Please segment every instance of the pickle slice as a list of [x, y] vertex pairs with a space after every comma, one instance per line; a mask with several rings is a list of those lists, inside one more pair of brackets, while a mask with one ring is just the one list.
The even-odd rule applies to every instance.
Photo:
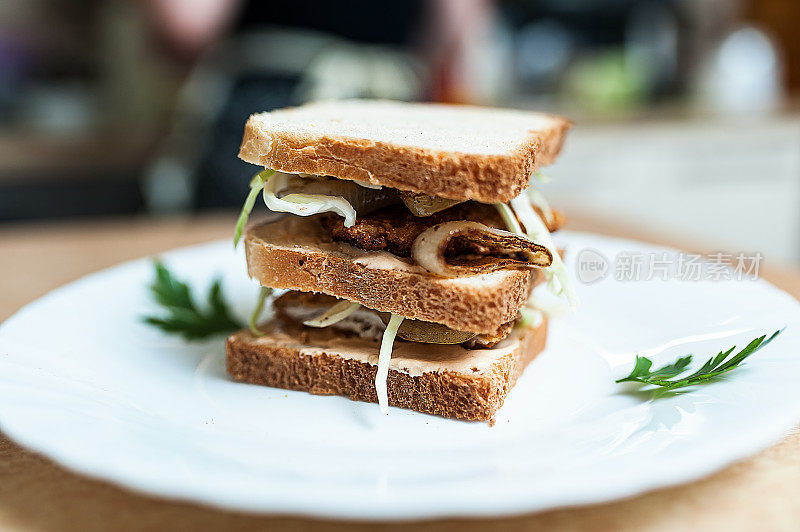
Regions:
[[[459, 344], [470, 340], [477, 335], [473, 332], [456, 330], [441, 324], [419, 320], [409, 319], [404, 319], [396, 335], [404, 340], [421, 343], [440, 344], [444, 345], [455, 344]], [[390, 314], [381, 312], [379, 314], [384, 324], [388, 323]]]
[[402, 191], [399, 194], [403, 202], [414, 215], [418, 217], [426, 217], [463, 202], [463, 200], [457, 200]]

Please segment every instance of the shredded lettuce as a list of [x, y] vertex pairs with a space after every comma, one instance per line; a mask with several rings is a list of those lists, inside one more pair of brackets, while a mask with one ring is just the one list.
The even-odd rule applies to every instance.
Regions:
[[577, 306], [578, 300], [568, 272], [560, 256], [547, 227], [531, 205], [529, 198], [523, 194], [511, 200], [511, 206], [521, 221], [529, 238], [545, 246], [551, 253], [553, 257], [552, 265], [545, 269], [553, 273], [549, 285], [551, 290], [557, 294], [564, 293], [570, 306], [574, 310]]
[[375, 379], [375, 386], [379, 404], [382, 413], [388, 414], [388, 394], [387, 383], [389, 364], [392, 354], [392, 349], [398, 330], [404, 319], [404, 317], [392, 314], [390, 319], [383, 334], [379, 354], [378, 367]]
[[361, 307], [361, 304], [348, 301], [340, 301], [334, 305], [318, 318], [304, 321], [303, 324], [310, 327], [323, 328], [335, 324], [351, 315]]
[[272, 293], [272, 289], [267, 287], [261, 287], [259, 293], [258, 301], [249, 319], [249, 328], [252, 333], [257, 336], [262, 336], [265, 334], [257, 328], [257, 321], [264, 309], [266, 298]]
[[526, 304], [526, 308], [534, 309], [539, 311], [549, 318], [552, 317], [562, 317], [566, 315], [570, 308], [561, 300], [547, 301], [538, 298], [536, 299], [530, 297]]
[[263, 198], [266, 205], [271, 211], [289, 213], [301, 216], [308, 216], [324, 212], [334, 212], [345, 218], [344, 227], [352, 227], [356, 220], [356, 211], [348, 201], [342, 197], [316, 194], [291, 193], [279, 198], [278, 193], [287, 187], [289, 175], [279, 173], [268, 178], [263, 188]]
[[242, 235], [244, 227], [253, 208], [258, 195], [264, 187], [266, 180], [275, 172], [272, 170], [265, 170], [255, 175], [250, 183], [250, 190], [241, 211], [236, 225], [234, 239], [234, 247], [237, 247]]

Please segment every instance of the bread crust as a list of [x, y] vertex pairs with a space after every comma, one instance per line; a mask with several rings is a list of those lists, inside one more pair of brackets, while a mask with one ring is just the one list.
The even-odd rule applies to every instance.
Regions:
[[[526, 366], [543, 350], [546, 340], [546, 320], [538, 327], [523, 334], [515, 348], [501, 357], [488, 368], [470, 374], [445, 369], [414, 376], [390, 368], [387, 382], [389, 405], [431, 414], [470, 421], [491, 421]], [[256, 337], [248, 330], [243, 330], [229, 337], [226, 344], [226, 370], [235, 381], [325, 395], [338, 395], [365, 402], [377, 402], [374, 380], [377, 370], [377, 365], [326, 352], [324, 347], [317, 348], [317, 354], [305, 354], [297, 347], [280, 345], [269, 337]], [[421, 350], [427, 348], [426, 344], [418, 344]]]
[[527, 186], [531, 174], [541, 165], [551, 164], [560, 151], [570, 122], [560, 117], [550, 116], [549, 125], [543, 129], [527, 132], [514, 148], [503, 154], [490, 154], [451, 152], [341, 135], [315, 134], [304, 134], [273, 128], [267, 118], [270, 113], [253, 114], [247, 121], [238, 157], [246, 162], [289, 173], [302, 173], [331, 176], [342, 179], [363, 181], [407, 191], [464, 200], [472, 199], [486, 203], [506, 202], [515, 197]]
[[308, 235], [312, 231], [322, 232], [318, 220], [311, 218], [289, 221], [285, 218], [276, 222], [256, 226], [247, 230], [245, 238], [246, 255], [249, 275], [263, 285], [269, 287], [327, 294], [359, 303], [371, 309], [397, 314], [404, 317], [443, 324], [454, 329], [482, 334], [492, 334], [505, 323], [516, 318], [518, 310], [524, 305], [537, 270], [501, 270], [491, 274], [492, 282], [461, 283], [454, 285], [453, 280], [435, 276], [418, 268], [410, 270], [369, 267], [352, 256], [316, 246], [304, 245], [290, 246], [274, 237], [282, 231], [280, 224], [303, 224], [302, 228], [295, 227], [287, 233]]

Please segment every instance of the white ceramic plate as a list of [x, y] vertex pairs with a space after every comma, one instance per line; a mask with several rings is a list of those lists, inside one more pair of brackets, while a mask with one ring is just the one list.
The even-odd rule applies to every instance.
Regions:
[[[608, 500], [699, 478], [767, 446], [800, 420], [800, 304], [764, 281], [615, 281], [614, 257], [663, 251], [645, 244], [565, 232], [558, 239], [569, 248], [573, 272], [576, 258], [602, 266], [601, 255], [611, 261], [608, 278], [577, 286], [581, 302], [579, 313], [553, 320], [547, 350], [530, 365], [498, 414], [496, 425], [459, 422], [397, 409], [382, 417], [376, 405], [236, 383], [225, 377], [222, 339], [190, 345], [142, 324], [139, 317], [155, 310], [146, 290], [152, 274], [148, 259], [127, 263], [72, 283], [27, 306], [0, 328], [0, 428], [17, 441], [78, 472], [109, 480], [139, 491], [247, 511], [360, 519], [397, 519], [510, 514]], [[723, 381], [663, 399], [629, 392], [613, 381], [629, 371], [636, 352], [665, 362], [692, 351], [700, 363], [719, 350], [786, 326], [785, 332]], [[225, 241], [169, 252], [162, 257], [180, 277], [188, 278], [201, 295], [215, 274], [222, 274], [226, 293], [244, 317], [255, 300], [256, 288], [246, 277], [242, 257]]]

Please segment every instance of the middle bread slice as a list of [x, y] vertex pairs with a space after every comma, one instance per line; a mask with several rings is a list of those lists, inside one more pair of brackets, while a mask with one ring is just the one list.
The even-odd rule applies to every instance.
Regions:
[[374, 310], [396, 314], [408, 318], [443, 324], [453, 329], [484, 334], [494, 333], [504, 324], [516, 318], [518, 312], [524, 305], [538, 270], [507, 269], [455, 278], [444, 278], [433, 275], [408, 260], [384, 251], [366, 252], [344, 242], [335, 242], [321, 226], [318, 216], [306, 217], [287, 216], [277, 221], [251, 227], [246, 233], [245, 244], [249, 275], [263, 286], [326, 294], [356, 302]]

